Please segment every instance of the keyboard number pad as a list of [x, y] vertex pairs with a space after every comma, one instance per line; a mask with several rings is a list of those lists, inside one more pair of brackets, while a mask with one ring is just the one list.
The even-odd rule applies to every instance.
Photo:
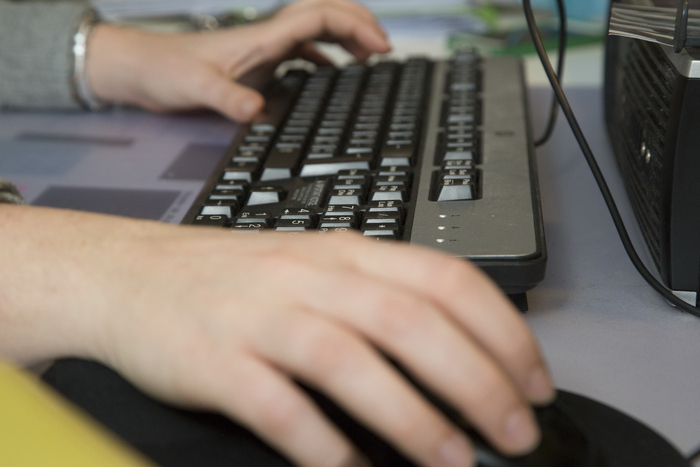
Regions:
[[446, 94], [441, 123], [444, 131], [438, 139], [434, 164], [441, 169], [434, 172], [430, 199], [437, 202], [474, 200], [479, 198], [479, 180], [477, 166], [480, 162], [479, 124], [481, 123], [481, 107], [479, 97], [479, 82], [478, 57], [472, 53], [467, 52], [456, 55], [451, 64], [451, 69], [445, 86]]

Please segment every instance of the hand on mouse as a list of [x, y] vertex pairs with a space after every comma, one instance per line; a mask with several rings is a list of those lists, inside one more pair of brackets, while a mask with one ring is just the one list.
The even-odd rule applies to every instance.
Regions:
[[539, 437], [528, 402], [543, 403], [554, 397], [552, 383], [533, 336], [517, 311], [485, 275], [470, 263], [414, 246], [373, 242], [354, 234], [248, 235], [201, 227], [183, 227], [76, 212], [0, 205], [0, 355], [24, 365], [68, 355], [94, 359], [111, 366], [149, 394], [182, 406], [219, 411], [251, 429], [295, 462], [308, 467], [361, 465], [355, 449], [293, 382], [294, 378], [324, 393], [419, 464], [427, 466], [466, 466], [473, 462], [473, 453], [466, 437], [422, 397], [380, 353], [391, 356], [434, 393], [460, 410], [497, 447], [507, 453], [521, 453], [534, 447]]
[[390, 47], [383, 31], [372, 15], [365, 7], [347, 0], [302, 0], [279, 11], [272, 19], [256, 24], [213, 32], [181, 34], [159, 34], [102, 24], [96, 27], [89, 44], [87, 66], [88, 80], [94, 95], [106, 101], [134, 104], [151, 110], [162, 111], [182, 110], [205, 107], [215, 110], [232, 119], [246, 123], [263, 108], [264, 98], [248, 85], [265, 83], [281, 60], [300, 57], [322, 64], [326, 59], [313, 47], [312, 40], [339, 42], [359, 60], [364, 60], [372, 53], [389, 51]]

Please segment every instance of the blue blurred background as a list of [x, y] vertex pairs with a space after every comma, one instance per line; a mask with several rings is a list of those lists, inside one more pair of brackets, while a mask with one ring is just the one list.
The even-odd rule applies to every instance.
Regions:
[[[607, 12], [609, 5], [609, 0], [566, 0], [565, 3], [569, 17], [571, 18], [588, 20], [603, 19], [607, 17]], [[554, 6], [556, 3], [552, 0], [532, 0], [533, 7], [549, 8]]]

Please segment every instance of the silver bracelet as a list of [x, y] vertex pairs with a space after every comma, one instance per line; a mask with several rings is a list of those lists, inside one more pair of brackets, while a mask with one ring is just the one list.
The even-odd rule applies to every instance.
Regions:
[[14, 185], [7, 180], [0, 178], [0, 203], [18, 204], [19, 205], [26, 204], [26, 202], [20, 193]]
[[97, 14], [94, 10], [90, 10], [83, 15], [73, 38], [72, 48], [73, 54], [73, 68], [72, 85], [74, 94], [77, 101], [85, 108], [92, 111], [101, 110], [109, 107], [111, 105], [95, 97], [90, 88], [87, 77], [86, 68], [86, 61], [89, 41], [95, 26], [100, 22]]

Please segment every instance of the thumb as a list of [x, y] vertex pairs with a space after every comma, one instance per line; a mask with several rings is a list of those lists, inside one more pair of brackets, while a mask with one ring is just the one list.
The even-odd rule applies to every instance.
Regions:
[[215, 70], [209, 70], [203, 80], [202, 93], [194, 97], [203, 105], [217, 111], [229, 118], [243, 123], [247, 123], [264, 108], [265, 101], [261, 94], [253, 89], [236, 82], [219, 73]]

